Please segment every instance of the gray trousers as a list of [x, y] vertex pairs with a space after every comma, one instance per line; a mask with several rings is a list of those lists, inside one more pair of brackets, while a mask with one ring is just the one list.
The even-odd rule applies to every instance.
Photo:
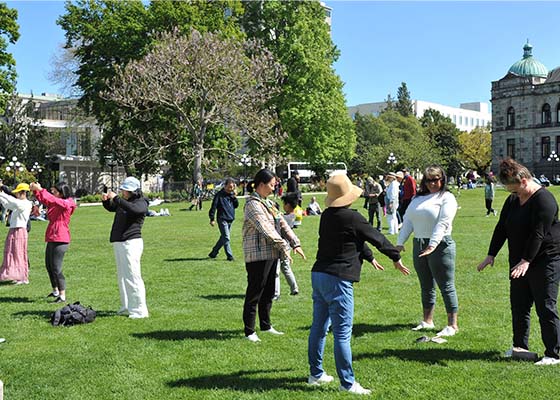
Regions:
[[278, 260], [278, 263], [276, 271], [275, 282], [275, 287], [274, 298], [278, 298], [280, 295], [280, 271], [281, 271], [290, 287], [291, 295], [299, 291], [298, 285], [294, 274], [291, 268], [290, 262], [287, 260]]
[[61, 290], [65, 290], [66, 287], [65, 282], [65, 277], [62, 271], [62, 265], [64, 256], [69, 247], [69, 243], [53, 242], [48, 242], [47, 245], [45, 255], [45, 263], [46, 267], [52, 287]]
[[413, 244], [413, 259], [414, 267], [417, 273], [421, 288], [422, 305], [425, 309], [434, 307], [436, 299], [436, 292], [435, 287], [437, 283], [442, 295], [447, 313], [457, 313], [458, 309], [458, 302], [454, 279], [455, 269], [456, 247], [455, 243], [450, 236], [445, 236], [432, 253], [423, 257], [418, 257], [419, 253], [428, 246], [429, 239], [414, 239]]

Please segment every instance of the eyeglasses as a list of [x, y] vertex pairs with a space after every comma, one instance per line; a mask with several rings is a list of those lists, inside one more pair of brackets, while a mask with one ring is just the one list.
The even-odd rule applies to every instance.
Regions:
[[429, 183], [433, 183], [437, 182], [441, 180], [441, 178], [429, 178], [431, 179], [426, 178], [425, 181]]

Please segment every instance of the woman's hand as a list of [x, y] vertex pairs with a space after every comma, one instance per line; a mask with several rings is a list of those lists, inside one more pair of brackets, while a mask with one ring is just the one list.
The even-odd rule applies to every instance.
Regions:
[[529, 267], [530, 263], [523, 259], [512, 269], [510, 277], [514, 279], [522, 277], [525, 275]]
[[402, 264], [402, 260], [400, 260], [393, 263], [396, 269], [397, 269], [404, 275], [408, 275], [410, 274], [410, 270]]
[[35, 182], [30, 184], [30, 190], [33, 191], [40, 191], [42, 189], [41, 185], [37, 182]]
[[380, 264], [375, 260], [375, 259], [371, 261], [371, 263], [374, 268], [374, 269], [384, 271], [384, 267]]
[[479, 272], [483, 270], [489, 265], [493, 266], [495, 257], [493, 256], [488, 255], [477, 267], [477, 269]]
[[294, 253], [299, 254], [305, 261], [306, 259], [306, 257], [301, 247], [302, 246], [299, 246], [293, 249]]
[[424, 250], [419, 253], [418, 257], [422, 257], [426, 256], [430, 254], [434, 251], [436, 247], [434, 246], [429, 246], [424, 249]]

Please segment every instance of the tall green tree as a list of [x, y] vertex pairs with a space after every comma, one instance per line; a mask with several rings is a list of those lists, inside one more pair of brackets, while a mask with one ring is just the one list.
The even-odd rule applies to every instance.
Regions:
[[461, 148], [459, 157], [466, 167], [475, 170], [482, 175], [488, 172], [492, 161], [491, 152], [491, 133], [489, 127], [478, 127], [469, 132], [461, 132], [458, 137]]
[[397, 91], [397, 102], [395, 108], [402, 116], [407, 117], [413, 115], [413, 106], [410, 93], [405, 82], [402, 82], [400, 86]]
[[278, 115], [279, 123], [275, 130], [288, 134], [282, 148], [282, 155], [289, 158], [319, 164], [328, 162], [347, 161], [352, 157], [355, 146], [355, 134], [352, 121], [348, 115], [342, 90], [343, 84], [333, 69], [333, 64], [340, 54], [332, 42], [328, 26], [325, 21], [325, 11], [318, 1], [243, 1], [245, 12], [242, 18], [242, 26], [248, 37], [261, 40], [285, 69], [281, 91], [272, 101]]
[[426, 136], [430, 139], [434, 146], [434, 150], [440, 154], [442, 159], [442, 165], [446, 170], [449, 176], [454, 176], [461, 172], [462, 166], [459, 156], [461, 149], [461, 145], [459, 141], [459, 137], [460, 131], [453, 122], [438, 111], [433, 109], [427, 109], [420, 119], [421, 126], [425, 129]]
[[7, 50], [9, 44], [15, 44], [19, 37], [19, 26], [17, 20], [18, 15], [17, 10], [9, 8], [3, 1], [0, 5], [0, 116], [5, 111], [8, 100], [16, 88], [16, 62], [12, 55]]

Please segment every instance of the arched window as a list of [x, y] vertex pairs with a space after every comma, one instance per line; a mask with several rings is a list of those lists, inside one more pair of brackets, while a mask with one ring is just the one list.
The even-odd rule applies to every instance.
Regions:
[[551, 122], [551, 109], [549, 104], [547, 103], [545, 103], [542, 108], [541, 121], [542, 124], [550, 124]]
[[507, 111], [507, 123], [506, 127], [508, 128], [512, 128], [515, 127], [515, 111], [513, 107], [509, 107]]

